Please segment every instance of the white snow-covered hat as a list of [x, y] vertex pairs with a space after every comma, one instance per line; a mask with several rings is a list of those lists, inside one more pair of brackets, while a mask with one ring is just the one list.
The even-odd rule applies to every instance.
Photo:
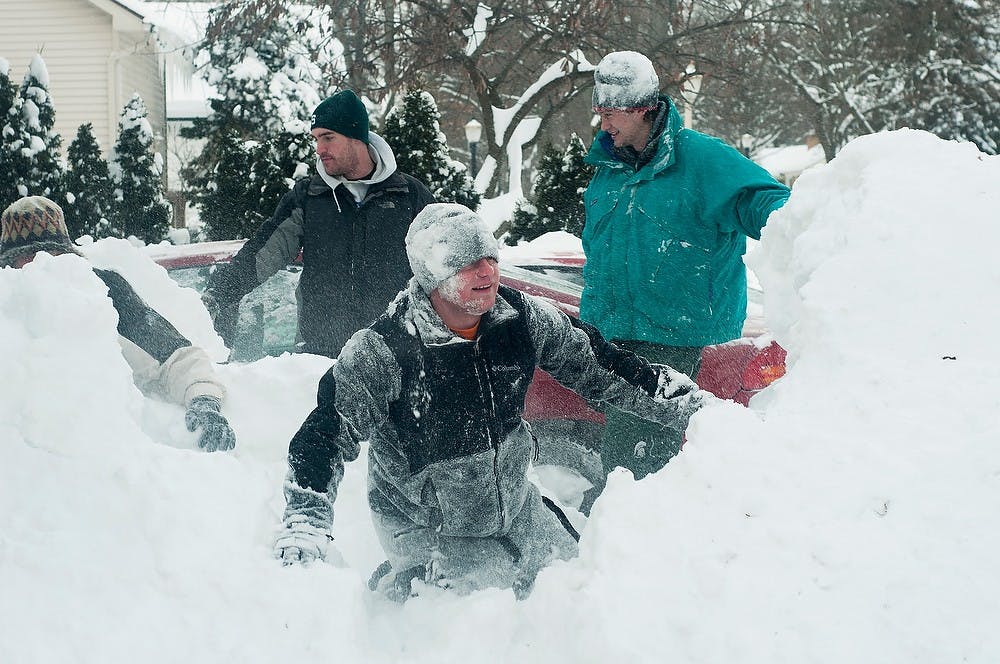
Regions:
[[407, 255], [413, 273], [418, 283], [428, 295], [442, 282], [459, 272], [462, 268], [485, 257], [499, 260], [499, 245], [491, 230], [481, 217], [463, 205], [451, 203], [434, 203], [426, 206], [412, 221], [405, 239]]
[[595, 85], [593, 95], [593, 108], [598, 109], [651, 109], [657, 106], [659, 91], [659, 80], [652, 63], [646, 56], [634, 51], [618, 51], [606, 55], [599, 63], [594, 72]]

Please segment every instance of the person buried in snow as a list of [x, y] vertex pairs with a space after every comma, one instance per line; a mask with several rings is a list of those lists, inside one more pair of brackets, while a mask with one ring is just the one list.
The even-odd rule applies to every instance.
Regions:
[[[168, 321], [145, 302], [124, 277], [116, 272], [93, 267], [93, 271], [108, 287], [108, 294], [119, 317], [117, 330], [122, 353], [132, 369], [134, 381], [144, 393], [156, 395], [186, 408], [185, 421], [188, 431], [198, 431], [198, 445], [207, 452], [233, 449], [236, 442], [235, 434], [221, 411], [225, 390], [215, 373], [211, 360], [205, 351], [193, 345]], [[20, 268], [32, 261], [39, 251], [54, 255], [79, 253], [69, 236], [62, 209], [53, 200], [40, 196], [28, 196], [15, 201], [2, 212], [0, 239], [0, 267]]]
[[406, 234], [406, 252], [414, 277], [377, 321], [354, 334], [319, 384], [317, 404], [289, 443], [285, 515], [275, 543], [275, 555], [287, 565], [340, 556], [331, 545], [334, 506], [345, 463], [358, 457], [360, 441], [369, 440], [368, 495], [371, 518], [388, 560], [373, 575], [370, 587], [400, 601], [411, 595], [413, 578], [464, 593], [487, 587], [511, 587], [520, 598], [529, 591], [539, 570], [555, 559], [569, 559], [577, 554], [577, 535], [556, 505], [542, 497], [527, 475], [535, 441], [522, 415], [525, 395], [537, 366], [590, 401], [609, 403], [648, 420], [686, 428], [689, 417], [711, 397], [686, 376], [666, 366], [654, 365], [605, 341], [594, 327], [570, 318], [545, 301], [499, 285], [499, 246], [487, 224], [469, 209], [457, 204], [430, 204], [417, 215]]

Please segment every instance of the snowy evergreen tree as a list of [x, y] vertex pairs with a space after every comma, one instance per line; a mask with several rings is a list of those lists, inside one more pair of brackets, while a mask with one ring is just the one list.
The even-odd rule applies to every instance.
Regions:
[[[544, 220], [540, 214], [539, 209], [532, 200], [520, 199], [517, 204], [512, 217], [509, 230], [505, 240], [507, 244], [513, 246], [523, 239], [529, 241], [534, 239], [549, 231], [559, 230], [559, 227], [546, 227], [546, 221], [551, 222], [551, 218]], [[562, 161], [560, 152], [550, 144], [546, 144], [543, 149], [533, 189], [534, 194], [533, 199], [538, 200], [544, 191], [553, 188], [553, 184], [561, 168]]]
[[561, 220], [563, 230], [581, 238], [585, 219], [585, 209], [583, 201], [583, 193], [593, 175], [594, 168], [584, 162], [588, 149], [577, 135], [572, 134], [563, 156], [562, 171], [558, 180], [558, 188], [545, 204], [551, 205], [555, 216]]
[[[281, 195], [288, 191], [295, 178], [306, 174], [315, 162], [310, 132], [310, 115], [325, 95], [327, 84], [316, 65], [323, 57], [313, 23], [317, 19], [299, 9], [280, 13], [259, 30], [241, 30], [224, 22], [232, 19], [221, 5], [210, 12], [209, 33], [217, 35], [202, 56], [208, 58], [207, 75], [219, 96], [209, 101], [213, 112], [181, 132], [184, 137], [205, 139], [204, 150], [183, 173], [194, 193], [194, 200], [214, 239], [223, 239], [223, 233], [236, 232], [230, 238], [250, 236], [273, 212]], [[249, 214], [249, 218], [222, 220], [226, 210], [233, 217]], [[233, 159], [240, 151], [246, 160], [236, 164]], [[236, 175], [244, 179], [242, 188], [237, 186]]]
[[134, 94], [123, 110], [119, 123], [117, 140], [113, 149], [110, 172], [114, 186], [115, 203], [111, 221], [110, 234], [117, 237], [134, 236], [147, 243], [156, 243], [165, 238], [169, 230], [172, 208], [164, 197], [161, 177], [163, 165], [161, 155], [152, 151], [153, 136], [151, 126], [147, 119], [147, 109], [139, 94]]
[[26, 144], [21, 115], [21, 99], [17, 88], [9, 77], [9, 62], [0, 57], [0, 211], [25, 194], [18, 189], [18, 180], [28, 167], [21, 148]]
[[[246, 184], [249, 200], [254, 205], [242, 219], [243, 223], [239, 237], [252, 237], [266, 219], [270, 217], [276, 204], [294, 183], [295, 177], [288, 177], [286, 169], [291, 165], [275, 157], [280, 154], [289, 154], [289, 146], [280, 142], [282, 138], [278, 138], [263, 142], [249, 141], [244, 145], [248, 158], [243, 166], [246, 171]], [[308, 168], [300, 161], [292, 175], [302, 177], [308, 173]], [[305, 139], [310, 146], [308, 150], [312, 155], [311, 139]], [[268, 204], [274, 200], [274, 205]]]
[[271, 213], [262, 211], [259, 207], [261, 199], [276, 200], [288, 189], [284, 179], [274, 163], [268, 157], [274, 149], [270, 144], [242, 140], [235, 131], [231, 130], [218, 138], [218, 169], [205, 181], [209, 191], [200, 206], [200, 217], [209, 240], [237, 239], [251, 237]]
[[61, 137], [53, 131], [55, 111], [49, 90], [49, 80], [47, 68], [41, 56], [36, 54], [33, 58], [20, 88], [21, 108], [21, 117], [27, 142], [21, 149], [26, 161], [26, 168], [18, 179], [18, 184], [25, 195], [41, 195], [56, 198], [61, 187], [62, 169], [60, 158]]
[[399, 170], [415, 177], [426, 184], [438, 202], [456, 202], [475, 210], [480, 203], [480, 195], [476, 191], [464, 165], [450, 158], [446, 138], [439, 125], [440, 115], [433, 97], [425, 91], [413, 90], [405, 95], [401, 105], [391, 111], [386, 119], [383, 137], [393, 149]]
[[85, 123], [79, 127], [76, 137], [68, 147], [68, 168], [63, 179], [64, 202], [63, 209], [68, 230], [73, 238], [89, 235], [96, 239], [110, 235], [113, 204], [113, 189], [107, 161], [103, 157], [94, 135], [91, 123]]
[[548, 144], [543, 151], [533, 189], [533, 201], [520, 201], [512, 217], [509, 233], [505, 240], [507, 244], [514, 245], [522, 239], [530, 241], [548, 232], [563, 230], [579, 237], [582, 233], [585, 214], [582, 195], [593, 173], [593, 168], [585, 163], [586, 149], [579, 137], [573, 134], [565, 150], [561, 152]]
[[247, 156], [235, 131], [228, 131], [217, 138], [216, 147], [218, 163], [215, 171], [205, 178], [203, 185], [208, 193], [203, 199], [199, 207], [199, 216], [209, 240], [230, 239], [245, 237], [240, 231], [241, 216], [248, 211], [246, 179], [243, 169], [247, 162]]

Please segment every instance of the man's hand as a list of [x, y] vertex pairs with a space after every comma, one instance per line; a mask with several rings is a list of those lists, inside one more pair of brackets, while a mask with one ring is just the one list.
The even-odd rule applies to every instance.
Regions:
[[342, 567], [347, 566], [340, 553], [332, 543], [333, 538], [328, 530], [318, 528], [310, 524], [304, 516], [298, 515], [292, 515], [286, 518], [284, 526], [276, 537], [274, 545], [274, 557], [280, 560], [283, 565], [302, 564], [309, 564], [316, 560], [326, 560], [335, 566]]
[[185, 422], [188, 430], [193, 432], [197, 429], [201, 429], [198, 442], [199, 447], [209, 452], [230, 450], [235, 446], [236, 438], [227, 420], [220, 412], [220, 401], [213, 396], [203, 395], [192, 399], [185, 416]]
[[652, 395], [656, 400], [667, 401], [699, 392], [697, 384], [685, 374], [666, 365], [654, 364], [652, 366], [657, 373], [657, 384]]

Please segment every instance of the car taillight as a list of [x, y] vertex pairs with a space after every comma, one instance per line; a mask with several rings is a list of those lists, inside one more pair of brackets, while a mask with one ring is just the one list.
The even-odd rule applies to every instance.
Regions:
[[747, 390], [761, 390], [785, 374], [785, 363], [787, 352], [773, 340], [769, 345], [759, 352], [748, 364], [743, 375], [743, 387]]

